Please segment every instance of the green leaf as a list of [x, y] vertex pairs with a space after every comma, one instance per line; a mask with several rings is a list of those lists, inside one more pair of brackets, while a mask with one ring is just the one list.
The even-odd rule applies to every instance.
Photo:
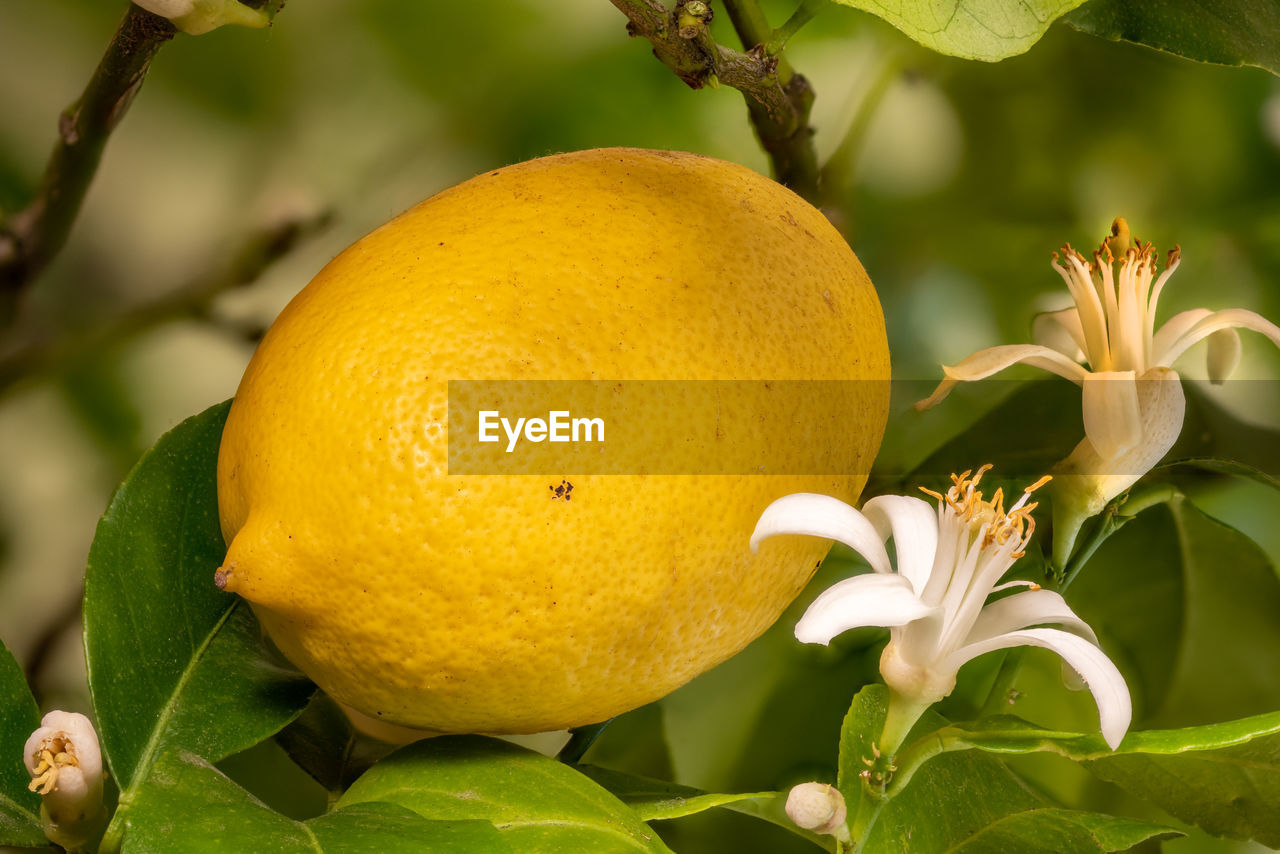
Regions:
[[1269, 559], [1251, 539], [1204, 514], [1187, 500], [1177, 500], [1168, 505], [1173, 515], [1183, 559], [1184, 593], [1184, 618], [1178, 660], [1159, 720], [1163, 725], [1204, 722], [1257, 714], [1280, 708], [1280, 581]]
[[1108, 750], [1100, 735], [1063, 732], [1044, 729], [1014, 717], [996, 716], [971, 723], [947, 725], [911, 745], [898, 756], [904, 779], [894, 783], [912, 791], [911, 772], [927, 769], [938, 752], [975, 748], [998, 753], [1051, 752], [1084, 764], [1097, 776], [1161, 807], [1169, 814], [1219, 836], [1257, 840], [1272, 847], [1280, 843], [1280, 814], [1274, 807], [1280, 800], [1280, 711], [1234, 721], [1180, 729], [1131, 732], [1115, 752]]
[[1014, 814], [1048, 806], [999, 761], [989, 756], [975, 753], [950, 753], [936, 758], [923, 767], [908, 787], [887, 803], [883, 802], [863, 850], [867, 854], [896, 854], [907, 851], [917, 854], [950, 851], [984, 829]]
[[869, 767], [864, 760], [874, 757], [873, 745], [883, 730], [889, 699], [888, 687], [880, 684], [872, 684], [864, 687], [855, 695], [842, 726], [839, 745], [837, 787], [844, 796], [849, 817], [857, 815], [864, 794], [863, 782], [860, 774]]
[[1280, 754], [1280, 711], [1236, 721], [1179, 730], [1135, 733], [1122, 744], [1118, 755], [1104, 755], [1084, 763], [1095, 775], [1159, 806], [1171, 815], [1216, 835], [1245, 840], [1253, 839], [1271, 847], [1280, 846]]
[[677, 819], [719, 807], [766, 821], [804, 838], [823, 848], [829, 848], [831, 839], [800, 828], [785, 815], [786, 792], [762, 792], [735, 794], [706, 793], [696, 788], [594, 766], [578, 765], [577, 769], [611, 792], [631, 808], [644, 821]]
[[[898, 491], [913, 490], [926, 480], [936, 479], [949, 485], [949, 475], [990, 463], [995, 467], [984, 479], [984, 484], [1017, 486], [1017, 493], [1029, 482], [1038, 478], [1071, 452], [1084, 436], [1079, 387], [1053, 377], [1025, 382], [990, 380], [970, 394], [982, 392], [1003, 398], [1000, 403], [976, 419], [971, 426], [939, 447], [900, 481]], [[946, 418], [945, 402], [936, 409], [925, 413], [912, 413], [917, 419]]]
[[1069, 592], [1074, 609], [1100, 634], [1104, 647], [1125, 674], [1133, 693], [1138, 717], [1147, 727], [1171, 728], [1259, 714], [1280, 708], [1280, 580], [1266, 554], [1246, 536], [1205, 515], [1186, 498], [1178, 498], [1163, 506], [1143, 512], [1102, 546]]
[[215, 472], [220, 435], [229, 404], [223, 403], [181, 423], [145, 454], [114, 496], [98, 527], [90, 552], [85, 595], [85, 643], [89, 682], [103, 747], [125, 803], [156, 757], [168, 749], [183, 749], [215, 762], [269, 737], [300, 712], [314, 688], [303, 676], [267, 654], [249, 606], [216, 588], [212, 577], [225, 552], [218, 519]]
[[1042, 808], [1012, 814], [999, 819], [947, 851], [959, 854], [999, 853], [1012, 851], [1075, 852], [1109, 852], [1126, 851], [1142, 842], [1152, 839], [1167, 839], [1184, 836], [1178, 831], [1158, 825], [1114, 816], [1055, 808]]
[[937, 52], [967, 59], [996, 61], [1025, 52], [1042, 37], [1054, 20], [1080, 5], [1083, 0], [953, 0], [946, 2], [925, 0], [835, 0], [841, 4], [864, 10], [880, 17], [917, 42]]
[[1065, 20], [1075, 28], [1109, 40], [1135, 43], [1190, 59], [1230, 66], [1255, 66], [1280, 75], [1280, 6], [1270, 0], [1092, 0], [1070, 14]]
[[695, 788], [593, 766], [576, 766], [579, 771], [612, 793], [633, 810], [642, 821], [675, 819], [745, 800], [775, 798], [778, 792], [762, 792], [733, 794], [707, 793]]
[[344, 854], [412, 853], [428, 850], [445, 854], [472, 854], [479, 851], [499, 853], [508, 850], [496, 830], [486, 822], [438, 822], [426, 820], [405, 809], [389, 804], [365, 804], [304, 822], [296, 822], [268, 808], [198, 756], [179, 752], [166, 754], [154, 764], [153, 772], [136, 793], [123, 843], [123, 854], [167, 854], [178, 850], [187, 854], [218, 854], [229, 851], [275, 851], [340, 852]]
[[899, 768], [891, 783], [887, 801], [857, 776], [877, 757], [871, 747], [883, 725], [888, 692], [884, 686], [865, 687], [854, 700], [842, 738], [840, 788], [845, 795], [855, 830], [868, 826], [866, 852], [968, 852], [1039, 851], [1108, 852], [1126, 850], [1147, 839], [1180, 835], [1177, 831], [1157, 825], [1057, 808], [1031, 793], [1009, 769], [989, 755], [957, 753], [951, 747], [976, 746], [969, 739], [977, 729], [985, 746], [1015, 747], [1007, 752], [1031, 752], [1027, 745], [1056, 736], [1084, 740], [1090, 751], [1107, 751], [1100, 737], [1050, 733], [1014, 718], [987, 718], [972, 725], [947, 725], [939, 715], [928, 711], [913, 731], [917, 737], [893, 759]]
[[1280, 479], [1271, 474], [1252, 465], [1232, 460], [1212, 458], [1189, 458], [1177, 460], [1159, 467], [1156, 471], [1175, 470], [1182, 467], [1238, 477], [1257, 482], [1276, 490], [1280, 491]]
[[405, 807], [425, 818], [449, 820], [480, 820], [492, 822], [502, 833], [511, 850], [520, 854], [567, 851], [618, 852], [669, 852], [668, 848], [627, 806], [583, 774], [551, 758], [499, 740], [476, 736], [431, 738], [408, 746], [384, 759], [358, 779], [338, 802], [339, 808], [370, 801], [385, 801]]
[[347, 716], [332, 699], [322, 693], [317, 693], [300, 716], [277, 734], [276, 741], [295, 763], [332, 794], [340, 794], [361, 774], [381, 758], [394, 750], [395, 746], [366, 736], [355, 729]]
[[40, 797], [28, 789], [30, 778], [22, 758], [27, 739], [40, 726], [40, 715], [21, 669], [7, 647], [0, 641], [0, 846], [43, 846], [48, 844], [39, 817]]
[[1280, 432], [1273, 427], [1244, 420], [1224, 406], [1211, 384], [1203, 381], [1183, 380], [1187, 406], [1182, 432], [1166, 458], [1224, 473], [1254, 478], [1269, 485], [1276, 485], [1275, 477], [1265, 474], [1280, 471]]
[[403, 807], [388, 803], [368, 802], [344, 808], [306, 822], [307, 827], [314, 835], [322, 850], [339, 854], [393, 854], [400, 852], [415, 854], [428, 851], [432, 854], [476, 854], [480, 852], [500, 854], [511, 850], [495, 827], [485, 821], [435, 821], [426, 819]]

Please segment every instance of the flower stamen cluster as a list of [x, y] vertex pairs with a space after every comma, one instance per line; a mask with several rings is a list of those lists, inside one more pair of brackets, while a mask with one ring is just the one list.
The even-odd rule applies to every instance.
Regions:
[[951, 475], [953, 486], [944, 494], [922, 486], [920, 491], [945, 505], [978, 536], [974, 538], [979, 541], [979, 548], [987, 549], [993, 546], [1003, 546], [1014, 539], [1018, 544], [1010, 555], [1014, 559], [1022, 558], [1035, 530], [1033, 513], [1039, 503], [1028, 503], [1031, 494], [1049, 482], [1053, 476], [1046, 475], [1024, 489], [1021, 498], [1006, 512], [1003, 506], [1003, 489], [998, 487], [990, 500], [984, 499], [983, 493], [976, 488], [985, 474], [993, 467], [986, 463], [975, 472], [971, 470]]
[[35, 775], [28, 785], [30, 791], [36, 792], [43, 796], [57, 790], [58, 778], [62, 769], [79, 767], [74, 744], [66, 734], [59, 732], [45, 738], [35, 752], [36, 763], [31, 772]]

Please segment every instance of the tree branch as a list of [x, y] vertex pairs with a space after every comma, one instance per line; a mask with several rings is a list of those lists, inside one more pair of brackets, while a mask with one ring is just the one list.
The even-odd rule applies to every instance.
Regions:
[[776, 179], [812, 201], [817, 199], [819, 173], [808, 117], [814, 93], [804, 77], [793, 72], [782, 57], [768, 55], [764, 48], [773, 34], [753, 0], [727, 0], [728, 12], [745, 46], [752, 48], [745, 53], [716, 44], [708, 29], [712, 12], [706, 0], [679, 0], [673, 10], [657, 0], [610, 0], [629, 19], [628, 33], [650, 40], [655, 55], [693, 89], [724, 83], [742, 92], [747, 99], [750, 116], [760, 142], [771, 158]]
[[206, 316], [215, 298], [224, 292], [252, 283], [271, 265], [289, 252], [301, 239], [314, 233], [329, 223], [331, 217], [325, 213], [306, 218], [294, 219], [266, 228], [250, 237], [227, 266], [153, 301], [126, 312], [97, 329], [86, 332], [68, 332], [50, 341], [32, 343], [0, 358], [0, 394], [21, 379], [82, 359], [116, 345], [140, 333], [178, 318]]
[[0, 329], [9, 325], [24, 289], [63, 247], [95, 173], [108, 137], [123, 117], [141, 85], [153, 56], [176, 32], [169, 21], [131, 4], [113, 39], [80, 98], [60, 115], [57, 140], [34, 200], [0, 224]]

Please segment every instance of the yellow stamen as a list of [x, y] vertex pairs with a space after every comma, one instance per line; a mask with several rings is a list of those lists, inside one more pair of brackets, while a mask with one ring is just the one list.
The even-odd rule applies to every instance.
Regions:
[[[1042, 487], [1051, 480], [1051, 476], [1045, 475], [1023, 490], [1023, 496], [1011, 509], [1005, 510], [1003, 489], [998, 487], [990, 499], [984, 499], [983, 493], [976, 488], [984, 475], [993, 468], [991, 464], [985, 464], [977, 469], [951, 475], [952, 487], [944, 495], [922, 486], [919, 490], [938, 501], [972, 528], [984, 529], [981, 547], [987, 548], [993, 545], [1003, 546], [1015, 539], [1025, 546], [1036, 528], [1032, 514], [1038, 503], [1024, 504], [1030, 494]], [[1016, 560], [1026, 553], [1020, 549], [1011, 554]]]
[[58, 777], [62, 769], [68, 767], [77, 767], [79, 763], [70, 740], [62, 736], [54, 736], [44, 740], [34, 756], [38, 761], [32, 773], [35, 775], [29, 784], [29, 789], [42, 795], [47, 795], [56, 790]]

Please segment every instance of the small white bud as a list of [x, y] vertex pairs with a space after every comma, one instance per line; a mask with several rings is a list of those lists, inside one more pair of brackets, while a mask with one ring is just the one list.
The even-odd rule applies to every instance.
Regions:
[[237, 25], [251, 27], [266, 27], [270, 21], [266, 12], [245, 5], [235, 0], [133, 0], [137, 5], [155, 14], [170, 20], [176, 28], [188, 34], [199, 35], [225, 25]]
[[42, 796], [42, 817], [45, 834], [52, 841], [70, 850], [77, 850], [95, 837], [106, 821], [102, 795], [104, 775], [98, 739], [91, 723], [83, 714], [52, 710], [43, 717], [41, 726], [27, 740], [24, 750], [24, 763], [32, 778], [29, 788]]
[[812, 782], [798, 785], [792, 788], [788, 796], [785, 812], [797, 826], [821, 835], [833, 835], [843, 839], [849, 835], [845, 826], [846, 806], [843, 796], [835, 787], [828, 784]]

